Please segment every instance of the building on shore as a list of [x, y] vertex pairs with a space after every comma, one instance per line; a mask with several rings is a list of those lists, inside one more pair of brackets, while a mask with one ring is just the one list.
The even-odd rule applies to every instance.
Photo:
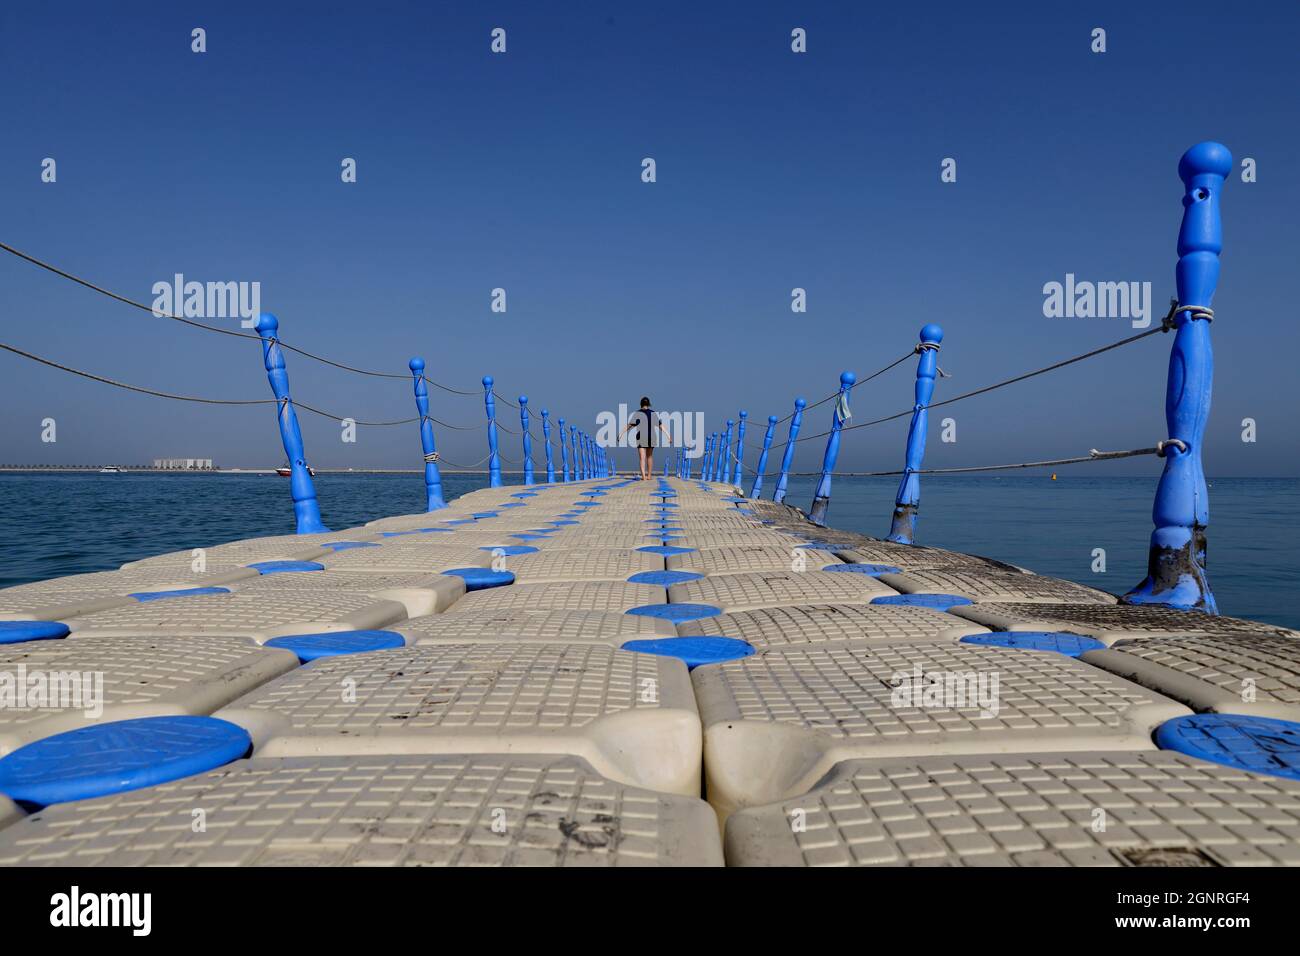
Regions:
[[214, 470], [213, 458], [160, 458], [153, 461], [153, 468], [161, 470]]

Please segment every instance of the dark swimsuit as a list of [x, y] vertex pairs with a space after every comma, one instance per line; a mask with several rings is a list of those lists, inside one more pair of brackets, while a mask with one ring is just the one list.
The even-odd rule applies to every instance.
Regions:
[[636, 435], [636, 447], [643, 448], [655, 448], [655, 433], [657, 429], [657, 414], [652, 408], [640, 408], [631, 417]]

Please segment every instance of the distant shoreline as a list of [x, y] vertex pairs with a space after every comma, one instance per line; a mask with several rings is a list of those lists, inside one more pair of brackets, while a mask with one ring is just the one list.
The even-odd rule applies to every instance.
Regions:
[[[276, 475], [276, 468], [160, 469], [142, 466], [90, 465], [78, 466], [59, 466], [55, 465], [25, 466], [0, 465], [0, 473], [100, 474], [103, 468], [120, 468], [116, 474], [138, 474], [192, 476], [213, 475]], [[316, 475], [335, 474], [423, 474], [423, 469], [343, 468], [315, 468]], [[442, 468], [442, 474], [485, 475], [490, 473], [486, 470], [454, 470]], [[523, 473], [503, 470], [501, 474], [521, 474]]]

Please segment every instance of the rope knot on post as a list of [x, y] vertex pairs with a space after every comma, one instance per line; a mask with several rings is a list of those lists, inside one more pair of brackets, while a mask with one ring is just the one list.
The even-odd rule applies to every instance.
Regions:
[[1181, 453], [1186, 453], [1189, 447], [1180, 439], [1175, 438], [1158, 441], [1155, 447], [1157, 456], [1162, 457], [1166, 457], [1166, 447], [1176, 447]]

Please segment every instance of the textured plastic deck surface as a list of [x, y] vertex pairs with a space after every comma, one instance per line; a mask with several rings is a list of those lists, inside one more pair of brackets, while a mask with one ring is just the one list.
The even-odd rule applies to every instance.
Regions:
[[[209, 636], [179, 642], [140, 637], [83, 637], [0, 647], [0, 682], [7, 678], [27, 689], [23, 702], [11, 701], [0, 707], [0, 756], [36, 739], [90, 724], [150, 716], [207, 714], [297, 666], [297, 657], [286, 651], [260, 647], [247, 639]], [[41, 676], [44, 692], [33, 696], [30, 678]]]
[[664, 601], [665, 588], [614, 581], [591, 582], [562, 582], [534, 584], [519, 583], [506, 587], [471, 593], [458, 601], [449, 609], [448, 614], [521, 609], [550, 610], [593, 610], [615, 612], [625, 611], [634, 607]]
[[1070, 750], [1154, 749], [1150, 733], [1164, 720], [1190, 713], [1186, 707], [1064, 655], [951, 643], [870, 645], [854, 644], [771, 650], [740, 661], [697, 669], [693, 674], [704, 729], [709, 800], [723, 815], [734, 808], [779, 800], [805, 790], [840, 759], [909, 755]]
[[882, 760], [851, 760], [837, 765], [811, 792], [789, 800], [738, 812], [728, 820], [725, 845], [730, 866], [896, 866], [900, 865], [1103, 866], [1231, 866], [1300, 865], [1300, 782], [1238, 771], [1164, 751], [1142, 752], [1052, 753]]
[[995, 571], [946, 570], [911, 570], [896, 574], [885, 574], [879, 579], [902, 593], [941, 593], [962, 595], [976, 601], [1021, 601], [1026, 602], [1115, 604], [1117, 599], [1106, 593], [1062, 580], [1027, 574], [1000, 573]]
[[[141, 865], [718, 865], [722, 860], [719, 819], [728, 819], [729, 863], [1092, 865], [1298, 863], [1297, 783], [1156, 748], [1195, 709], [1216, 720], [1300, 719], [1297, 634], [1270, 625], [1115, 603], [1109, 595], [989, 559], [814, 526], [793, 507], [737, 498], [731, 484], [670, 479], [480, 489], [433, 513], [395, 516], [319, 535], [284, 535], [174, 551], [121, 569], [0, 590], [0, 754], [72, 731], [141, 718], [218, 717], [253, 739], [253, 756], [145, 789], [56, 805], [36, 813], [0, 794], [0, 864]], [[958, 643], [991, 630], [1094, 636], [1106, 646], [1079, 659], [1032, 650]], [[960, 594], [976, 603], [949, 610], [869, 603], [897, 594]], [[452, 569], [505, 567], [515, 582], [469, 593]], [[208, 587], [230, 592], [139, 601], [132, 594]], [[1225, 741], [1231, 735], [1188, 726], [1187, 741]], [[29, 700], [34, 673], [62, 696]], [[249, 564], [291, 561], [301, 570], [259, 574]], [[631, 577], [665, 570], [702, 576], [692, 581]], [[832, 572], [847, 562], [876, 565], [869, 573]], [[1095, 808], [1110, 813], [1107, 831], [1092, 830]], [[206, 832], [193, 832], [194, 807], [206, 810]]]
[[712, 577], [673, 586], [669, 590], [670, 600], [675, 603], [698, 603], [714, 605], [725, 612], [730, 612], [783, 605], [868, 603], [874, 598], [896, 594], [895, 590], [871, 577], [809, 570], [803, 572], [783, 571], [743, 573]]
[[364, 594], [324, 592], [308, 590], [255, 593], [235, 591], [228, 594], [196, 596], [129, 606], [75, 617], [67, 621], [74, 634], [137, 634], [167, 636], [182, 636], [196, 634], [223, 634], [249, 637], [262, 641], [274, 636], [332, 630], [377, 629], [406, 617], [405, 607], [396, 601], [374, 598]]
[[824, 567], [843, 563], [832, 552], [813, 549], [796, 549], [792, 543], [789, 547], [757, 546], [732, 546], [703, 549], [693, 553], [671, 556], [666, 559], [668, 569], [701, 572], [709, 575], [780, 571], [793, 571], [796, 565], [801, 565], [807, 570], [819, 570]]
[[1300, 722], [1300, 641], [1292, 637], [1241, 634], [1209, 637], [1156, 637], [1122, 642], [1109, 649], [1089, 652], [1082, 659], [1188, 704], [1193, 710], [1255, 715]]
[[677, 630], [670, 621], [618, 612], [575, 610], [546, 610], [513, 609], [501, 611], [483, 611], [418, 617], [393, 625], [393, 629], [407, 636], [409, 643], [508, 643], [516, 641], [543, 641], [557, 643], [598, 643], [617, 648], [628, 639], [639, 637], [671, 637], [677, 635]]
[[[0, 865], [94, 866], [181, 865], [322, 866], [352, 865], [575, 866], [717, 866], [723, 864], [717, 824], [709, 806], [699, 799], [649, 791], [601, 778], [584, 760], [565, 756], [454, 755], [252, 759], [213, 772], [138, 791], [46, 809], [36, 818], [0, 830]], [[196, 833], [192, 825], [194, 807], [204, 808], [206, 832]]]
[[859, 641], [882, 642], [913, 642], [956, 641], [970, 634], [987, 633], [987, 629], [944, 613], [924, 608], [877, 605], [812, 604], [755, 609], [715, 616], [677, 624], [678, 633], [739, 637], [760, 648]]
[[529, 644], [429, 645], [318, 660], [252, 692], [217, 715], [249, 729], [262, 756], [395, 753], [569, 753], [586, 757], [603, 776], [670, 792], [697, 795], [700, 778], [701, 727], [685, 664], [676, 659], [619, 651], [595, 644]]
[[1272, 625], [1220, 616], [1210, 616], [1197, 612], [1145, 606], [1080, 604], [1008, 603], [994, 602], [954, 608], [951, 613], [997, 630], [1067, 631], [1094, 637], [1107, 644], [1126, 639], [1138, 639], [1160, 634], [1212, 636], [1248, 633], [1299, 638], [1300, 633]]

